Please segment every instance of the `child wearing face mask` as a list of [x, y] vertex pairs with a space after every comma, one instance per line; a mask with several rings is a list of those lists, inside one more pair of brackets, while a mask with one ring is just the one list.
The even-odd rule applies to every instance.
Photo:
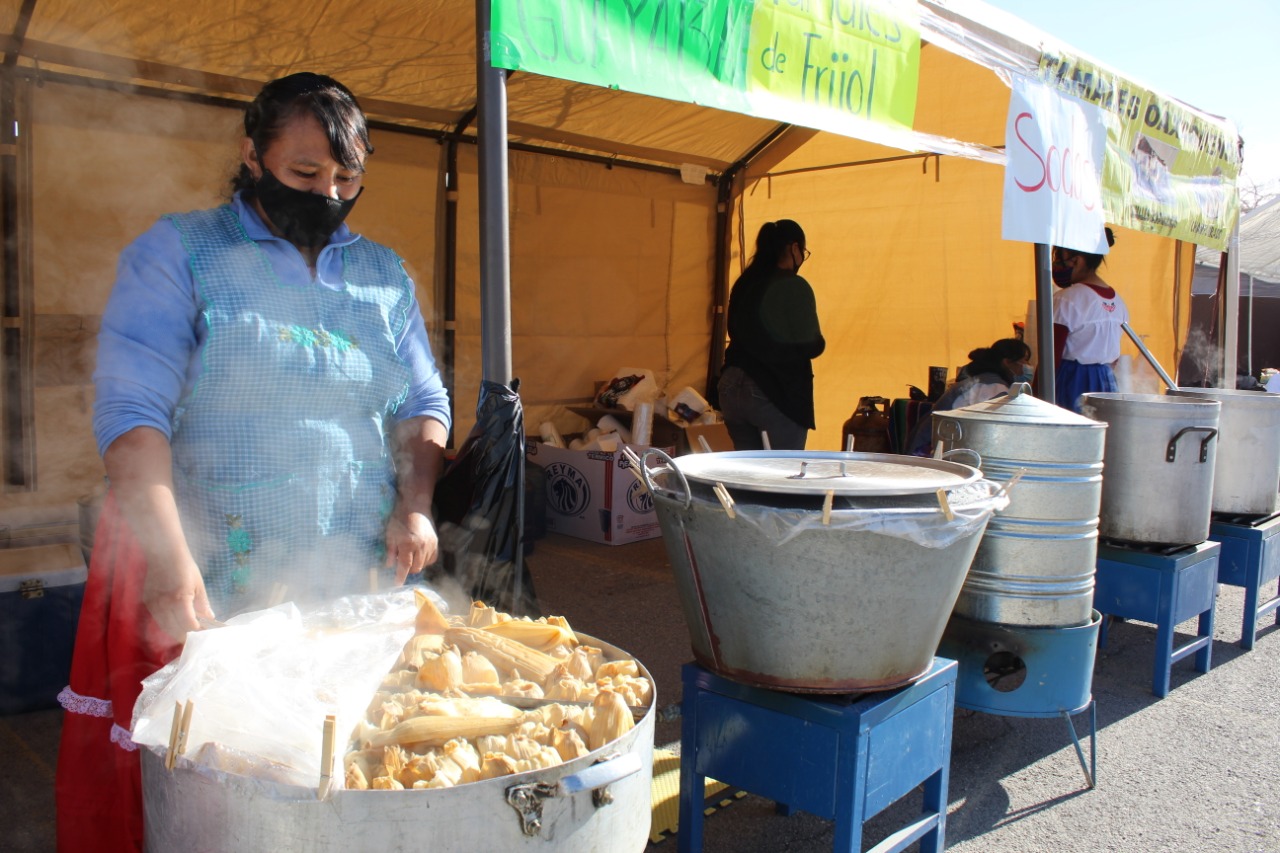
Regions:
[[[1118, 390], [1113, 365], [1119, 357], [1122, 325], [1128, 321], [1128, 311], [1122, 297], [1097, 273], [1105, 255], [1054, 247], [1052, 273], [1055, 284], [1061, 289], [1053, 295], [1054, 335], [1056, 374], [1056, 401], [1059, 406], [1079, 412], [1078, 401], [1082, 394], [1092, 392], [1114, 392]], [[1115, 239], [1111, 228], [1105, 228], [1107, 247], [1113, 246]]]
[[[1030, 382], [1034, 372], [1030, 366], [1031, 350], [1022, 340], [1010, 338], [998, 340], [989, 347], [975, 349], [968, 354], [970, 361], [959, 372], [957, 379], [949, 385], [929, 411], [944, 411], [962, 408], [1006, 394], [1013, 382]], [[932, 450], [931, 418], [924, 417], [919, 421], [908, 443], [907, 452], [919, 456], [929, 456]]]

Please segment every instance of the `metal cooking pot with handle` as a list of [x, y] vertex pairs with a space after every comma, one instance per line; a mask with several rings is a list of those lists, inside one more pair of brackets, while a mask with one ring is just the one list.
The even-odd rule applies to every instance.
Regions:
[[1057, 627], [1087, 625], [1091, 621], [1106, 425], [1034, 397], [1026, 383], [1014, 383], [1008, 395], [959, 409], [932, 413], [933, 431], [947, 449], [968, 448], [980, 453], [982, 474], [995, 482], [1017, 482], [1008, 508], [992, 520], [983, 538], [955, 608], [955, 614], [982, 622], [1022, 626]]
[[1182, 388], [1167, 392], [1173, 396], [1219, 401], [1221, 405], [1218, 446], [1213, 488], [1212, 511], [1216, 513], [1248, 515], [1271, 515], [1280, 508], [1277, 489], [1280, 485], [1280, 395], [1262, 392], [1215, 388]]
[[[896, 688], [919, 678], [928, 668], [987, 521], [1008, 500], [974, 468], [953, 462], [883, 454], [755, 451], [670, 457], [649, 449], [639, 467], [653, 496], [696, 660], [711, 670], [743, 683], [790, 691], [842, 693]], [[948, 500], [944, 507], [936, 493], [941, 489]]]
[[1220, 402], [1184, 396], [1090, 392], [1081, 396], [1081, 411], [1085, 416], [1108, 423], [1105, 449], [1107, 468], [1102, 487], [1099, 533], [1105, 538], [1131, 542], [1170, 545], [1201, 543], [1209, 534], [1216, 457]]
[[[589, 754], [559, 766], [439, 789], [392, 791], [336, 790], [319, 799], [316, 788], [276, 784], [269, 780], [207, 770], [180, 756], [173, 771], [165, 770], [163, 754], [141, 748], [146, 850], [235, 851], [386, 851], [427, 849], [449, 853], [537, 850], [541, 853], [593, 853], [600, 850], [641, 851], [646, 846], [651, 823], [651, 790], [656, 689], [647, 711], [625, 735]], [[631, 657], [610, 644], [579, 633], [581, 642], [601, 649], [607, 659]], [[643, 676], [652, 681], [650, 673], [637, 661]]]

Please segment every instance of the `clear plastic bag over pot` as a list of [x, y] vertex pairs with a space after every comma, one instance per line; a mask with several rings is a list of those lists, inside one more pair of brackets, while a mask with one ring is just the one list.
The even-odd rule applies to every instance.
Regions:
[[863, 498], [854, 506], [841, 506], [840, 498], [834, 501], [829, 520], [825, 520], [820, 509], [787, 509], [736, 500], [734, 507], [737, 519], [755, 526], [772, 541], [781, 545], [805, 531], [838, 530], [870, 532], [909, 540], [924, 547], [939, 549], [948, 547], [985, 527], [992, 515], [1008, 506], [1009, 498], [1001, 490], [1001, 484], [984, 479], [946, 492], [946, 499], [953, 517], [948, 518], [938, 500], [934, 499], [931, 506], [921, 502], [908, 506], [892, 498]]
[[[179, 658], [146, 679], [134, 709], [131, 737], [137, 746], [166, 754], [175, 711], [190, 700], [193, 709], [183, 757], [215, 777], [227, 773], [264, 780], [263, 794], [284, 794], [288, 785], [311, 789], [312, 798], [320, 780], [325, 716], [335, 715], [335, 781], [340, 780], [340, 760], [356, 724], [413, 633], [416, 608], [413, 589], [405, 587], [389, 592], [343, 598], [302, 612], [293, 604], [237, 615], [223, 627], [190, 633]], [[443, 611], [446, 603], [432, 592], [428, 592]]]
[[[1009, 506], [1008, 486], [978, 477], [978, 471], [974, 468], [969, 482], [942, 490], [943, 498], [935, 492], [896, 494], [832, 494], [829, 501], [822, 492], [823, 479], [788, 478], [812, 487], [808, 493], [723, 487], [685, 477], [676, 461], [658, 451], [649, 450], [638, 462], [643, 480], [656, 497], [690, 509], [696, 501], [702, 509], [732, 514], [733, 522], [755, 527], [766, 540], [780, 546], [806, 531], [849, 531], [868, 532], [904, 539], [927, 548], [946, 548], [976, 532], [981, 532], [993, 514]], [[914, 457], [899, 457], [904, 467], [911, 467]], [[930, 460], [916, 460], [915, 465], [930, 465]], [[667, 463], [655, 466], [652, 461], [660, 459]], [[872, 453], [869, 458], [890, 458]], [[753, 454], [735, 454], [746, 458]]]

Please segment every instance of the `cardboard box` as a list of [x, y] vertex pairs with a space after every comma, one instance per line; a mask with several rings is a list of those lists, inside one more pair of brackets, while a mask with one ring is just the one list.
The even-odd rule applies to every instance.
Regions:
[[87, 573], [80, 547], [71, 543], [0, 550], [0, 715], [57, 707], [57, 695], [68, 683], [73, 647]]
[[[683, 425], [655, 412], [651, 434], [652, 446], [663, 448], [674, 448], [674, 455], [681, 455], [693, 452], [702, 452], [699, 436], [705, 438], [712, 451], [730, 451], [734, 448], [724, 423]], [[567, 406], [568, 411], [585, 418], [594, 426], [604, 415], [612, 415], [630, 430], [633, 413], [627, 410], [580, 406]]]
[[[526, 446], [527, 459], [542, 467], [545, 476], [546, 524], [548, 530], [606, 544], [617, 545], [659, 537], [661, 532], [651, 496], [630, 468], [630, 464], [623, 452], [581, 451], [562, 449], [537, 441], [527, 441]], [[637, 454], [646, 449], [635, 447]]]

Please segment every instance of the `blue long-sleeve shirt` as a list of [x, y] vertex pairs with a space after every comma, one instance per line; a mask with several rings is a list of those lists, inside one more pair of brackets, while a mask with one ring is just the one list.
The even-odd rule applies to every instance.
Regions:
[[[104, 453], [114, 440], [135, 427], [149, 426], [172, 438], [172, 417], [176, 406], [202, 373], [201, 355], [208, 333], [187, 252], [172, 221], [160, 220], [121, 253], [115, 284], [105, 311], [98, 340], [94, 426], [99, 452]], [[291, 243], [272, 234], [255, 211], [236, 194], [231, 203], [247, 234], [262, 249], [282, 284], [300, 287], [325, 287], [338, 290], [343, 287], [343, 247], [362, 239], [343, 224], [319, 253], [314, 276], [300, 252]], [[448, 427], [452, 419], [448, 396], [433, 358], [420, 310], [415, 297], [404, 329], [396, 341], [396, 350], [411, 372], [409, 394], [393, 416], [397, 420], [420, 416], [432, 417]]]

